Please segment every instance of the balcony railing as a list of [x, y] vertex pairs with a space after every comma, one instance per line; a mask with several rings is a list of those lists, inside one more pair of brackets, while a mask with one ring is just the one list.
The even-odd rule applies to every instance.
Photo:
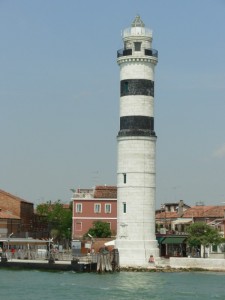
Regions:
[[[132, 49], [121, 49], [117, 51], [117, 58], [124, 56], [128, 56], [132, 55]], [[158, 58], [158, 51], [154, 49], [144, 49], [144, 55], [148, 56], [152, 56]], [[141, 50], [140, 53], [141, 54], [142, 54]]]
[[132, 49], [121, 49], [117, 51], [117, 58], [124, 56], [127, 56], [132, 55]]
[[158, 51], [154, 49], [145, 49], [145, 55], [148, 56], [152, 56], [158, 58]]

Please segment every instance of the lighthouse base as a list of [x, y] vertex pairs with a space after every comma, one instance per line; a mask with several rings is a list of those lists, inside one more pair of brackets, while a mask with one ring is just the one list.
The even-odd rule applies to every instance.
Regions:
[[120, 240], [116, 240], [115, 246], [118, 250], [119, 254], [119, 263], [120, 267], [147, 267], [149, 264], [149, 260], [150, 256], [153, 256], [153, 260], [154, 259], [159, 257], [159, 252], [158, 243], [156, 240], [140, 241], [141, 240], [134, 241]]

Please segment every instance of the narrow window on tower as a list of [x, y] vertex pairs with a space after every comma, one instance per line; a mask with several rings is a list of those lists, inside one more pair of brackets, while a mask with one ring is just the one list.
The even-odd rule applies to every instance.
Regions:
[[127, 178], [126, 173], [123, 173], [123, 183], [126, 184]]
[[141, 51], [141, 42], [134, 42], [134, 45], [135, 51]]
[[128, 93], [129, 91], [129, 85], [127, 81], [124, 83], [124, 87], [125, 93]]
[[123, 202], [123, 213], [126, 213], [126, 202]]

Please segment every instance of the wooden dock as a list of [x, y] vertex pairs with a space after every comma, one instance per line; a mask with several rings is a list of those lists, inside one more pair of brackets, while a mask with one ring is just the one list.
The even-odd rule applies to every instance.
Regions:
[[96, 272], [97, 270], [97, 263], [82, 263], [76, 262], [78, 263], [73, 263], [73, 261], [58, 261], [50, 262], [47, 260], [29, 260], [11, 259], [13, 260], [5, 261], [1, 261], [0, 264], [0, 268], [17, 269], [27, 269], [51, 271], [64, 271], [85, 272]]
[[86, 272], [98, 272], [98, 273], [119, 271], [119, 258], [118, 251], [113, 250], [111, 253], [107, 251], [103, 251], [99, 253], [92, 255], [77, 257], [75, 257], [71, 260], [58, 260], [51, 256], [47, 259], [29, 259], [9, 258], [8, 259], [6, 255], [0, 259], [0, 268], [26, 269], [44, 270], [55, 271], [63, 271]]

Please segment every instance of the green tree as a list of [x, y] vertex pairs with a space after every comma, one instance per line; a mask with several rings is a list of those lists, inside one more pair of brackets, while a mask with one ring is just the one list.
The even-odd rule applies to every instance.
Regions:
[[93, 227], [89, 229], [89, 231], [84, 235], [85, 237], [89, 234], [94, 237], [99, 238], [104, 238], [109, 237], [111, 236], [111, 232], [110, 228], [109, 223], [100, 221], [94, 221], [93, 223]]
[[36, 209], [37, 213], [42, 216], [45, 216], [47, 220], [49, 225], [50, 235], [55, 239], [61, 240], [64, 239], [70, 239], [70, 236], [72, 224], [72, 209], [71, 204], [69, 209], [65, 209], [62, 204], [60, 200], [58, 200], [54, 202], [48, 201], [45, 203], [38, 205]]
[[217, 229], [211, 226], [210, 226], [203, 222], [198, 222], [190, 225], [187, 231], [188, 231], [189, 237], [188, 235], [187, 241], [191, 248], [195, 247], [199, 247], [202, 245], [204, 248], [204, 258], [205, 256], [205, 247], [207, 247], [210, 245], [217, 245], [221, 243], [223, 243], [223, 239]]

